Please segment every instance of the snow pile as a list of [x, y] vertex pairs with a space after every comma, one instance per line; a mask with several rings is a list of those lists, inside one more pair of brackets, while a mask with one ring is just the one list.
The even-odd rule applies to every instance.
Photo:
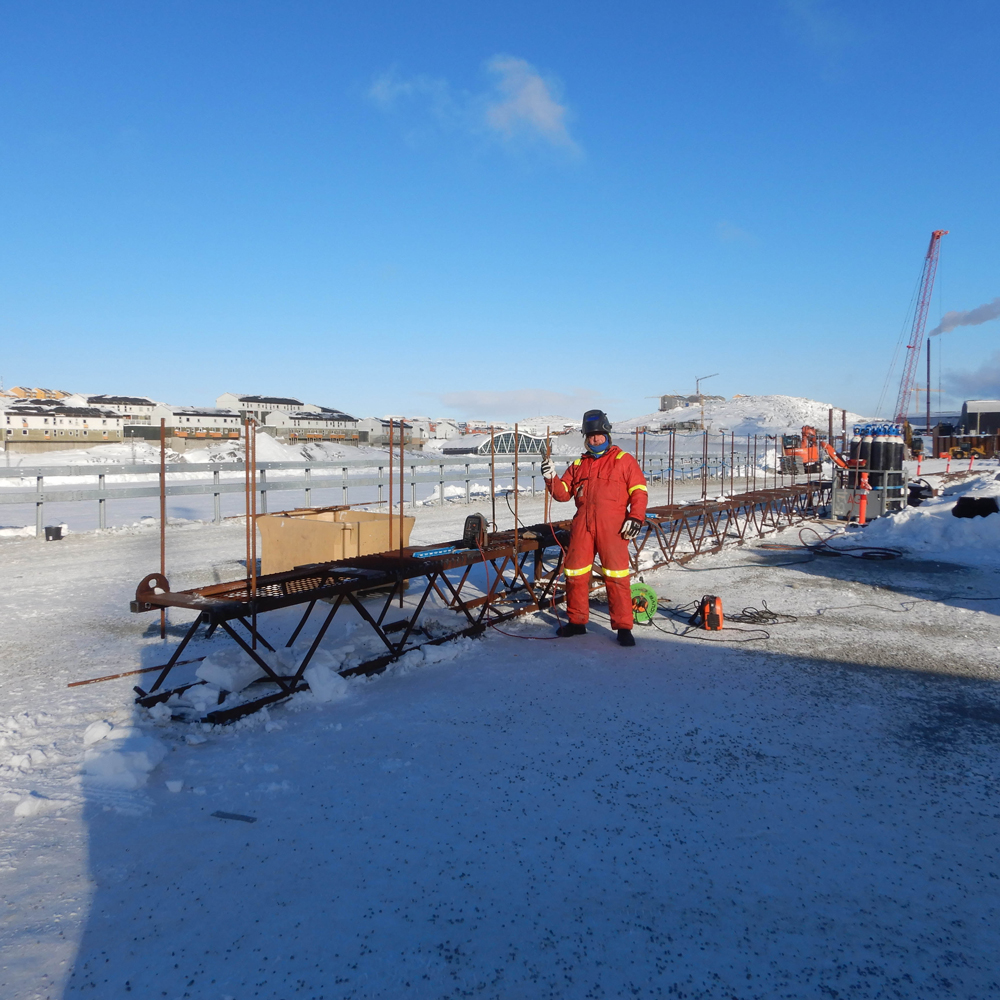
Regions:
[[[862, 529], [862, 544], [898, 548], [911, 555], [953, 563], [982, 566], [1000, 566], [1000, 513], [982, 517], [954, 517], [952, 512], [959, 495], [986, 496], [1000, 496], [1000, 483], [983, 479], [962, 485], [948, 495], [928, 500], [918, 507], [908, 507], [899, 513], [878, 519]], [[855, 530], [846, 535], [853, 543], [858, 541]]]
[[71, 804], [68, 799], [51, 798], [36, 791], [32, 791], [20, 799], [14, 810], [14, 817], [19, 818], [28, 818], [63, 809]]
[[166, 748], [160, 740], [145, 734], [135, 727], [112, 728], [107, 722], [90, 725], [85, 732], [84, 775], [87, 783], [126, 790], [134, 790], [144, 785], [150, 772], [156, 768], [166, 755]]
[[[782, 395], [736, 396], [729, 400], [706, 400], [704, 406], [705, 429], [717, 432], [726, 431], [740, 435], [788, 433], [799, 431], [804, 424], [814, 426], [822, 431], [827, 428], [831, 404], [798, 397]], [[633, 431], [637, 428], [657, 429], [664, 425], [701, 420], [701, 407], [695, 404], [662, 412], [658, 411], [628, 420], [614, 422], [614, 432]], [[847, 415], [848, 431], [854, 423], [865, 423], [870, 419], [849, 411]], [[841, 410], [834, 407], [834, 429], [837, 434], [841, 427]]]

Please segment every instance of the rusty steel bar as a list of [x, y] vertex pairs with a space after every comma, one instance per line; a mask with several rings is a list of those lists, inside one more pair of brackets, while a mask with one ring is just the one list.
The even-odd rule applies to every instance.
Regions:
[[492, 530], [497, 531], [496, 516], [495, 474], [495, 445], [494, 428], [491, 424], [490, 429], [490, 445], [491, 491], [492, 517]]
[[[166, 491], [165, 418], [160, 419], [160, 457], [159, 480], [160, 533], [160, 573], [165, 577], [165, 538], [166, 516]], [[160, 616], [160, 639], [166, 639], [166, 609], [162, 609]]]
[[[405, 417], [400, 420], [400, 434], [399, 457], [400, 465], [399, 476], [399, 555], [402, 559], [404, 545], [405, 488], [405, 471], [404, 460], [405, 438]], [[404, 588], [402, 580], [400, 580], [399, 589], [399, 606], [402, 610], [404, 603]]]
[[515, 421], [514, 430], [514, 460], [513, 477], [514, 499], [514, 551], [518, 552], [518, 531], [519, 527], [518, 518], [519, 505], [518, 501], [519, 495], [519, 425]]

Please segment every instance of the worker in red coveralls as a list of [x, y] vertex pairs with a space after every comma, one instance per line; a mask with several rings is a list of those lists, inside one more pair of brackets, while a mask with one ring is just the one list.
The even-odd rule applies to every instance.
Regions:
[[600, 558], [600, 571], [604, 577], [609, 601], [612, 625], [622, 646], [634, 646], [630, 575], [629, 542], [636, 537], [644, 521], [648, 497], [646, 481], [639, 465], [633, 456], [610, 443], [611, 424], [603, 411], [591, 410], [584, 413], [582, 429], [586, 444], [586, 451], [559, 478], [550, 457], [542, 463], [541, 470], [553, 499], [562, 502], [574, 499], [577, 507], [565, 563], [568, 622], [556, 631], [560, 638], [584, 634], [589, 616], [589, 589], [595, 554]]

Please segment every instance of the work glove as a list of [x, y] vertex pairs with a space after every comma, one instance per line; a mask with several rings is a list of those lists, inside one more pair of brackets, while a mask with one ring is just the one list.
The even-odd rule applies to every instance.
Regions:
[[632, 517], [627, 517], [620, 531], [621, 537], [626, 540], [631, 540], [636, 538], [642, 525], [642, 521]]
[[545, 480], [550, 480], [556, 478], [556, 469], [550, 457], [546, 457], [541, 464], [541, 474]]

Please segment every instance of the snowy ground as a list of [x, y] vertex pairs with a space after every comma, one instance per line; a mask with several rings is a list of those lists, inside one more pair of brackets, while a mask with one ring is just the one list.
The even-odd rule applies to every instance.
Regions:
[[[0, 776], [4, 902], [0, 995], [7, 997], [386, 998], [400, 997], [983, 998], [996, 996], [1000, 708], [1000, 571], [992, 517], [954, 525], [945, 499], [900, 523], [853, 532], [885, 545], [909, 541], [914, 556], [880, 563], [758, 546], [733, 549], [646, 578], [671, 605], [721, 593], [728, 611], [763, 605], [799, 617], [758, 642], [747, 631], [682, 639], [667, 618], [640, 632], [635, 650], [617, 648], [597, 603], [591, 634], [574, 640], [524, 641], [552, 635], [551, 619], [531, 617], [463, 648], [455, 659], [351, 682], [345, 699], [321, 706], [308, 694], [241, 727], [207, 733], [134, 715], [128, 679], [67, 690], [68, 681], [164, 661], [154, 617], [128, 614], [134, 584], [158, 564], [156, 531], [141, 529], [75, 535], [60, 544], [0, 539], [0, 686], [4, 707]], [[82, 780], [84, 729], [100, 719], [153, 736], [167, 751], [145, 786], [132, 790]], [[175, 589], [242, 575], [242, 524], [173, 526], [168, 533], [168, 574]], [[421, 509], [414, 540], [453, 538], [469, 507]], [[326, 640], [331, 648], [354, 640], [346, 617]], [[971, 543], [949, 549], [953, 531], [972, 532]], [[213, 818], [219, 810], [254, 817], [253, 823]]]

